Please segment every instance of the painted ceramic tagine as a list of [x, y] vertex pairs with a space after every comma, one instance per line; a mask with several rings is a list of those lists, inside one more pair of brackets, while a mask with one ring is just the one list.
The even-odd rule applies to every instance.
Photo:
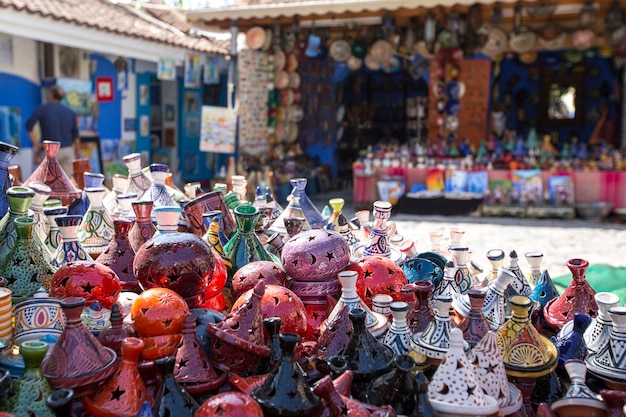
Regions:
[[553, 328], [558, 331], [569, 321], [573, 319], [574, 313], [580, 313], [585, 314], [593, 318], [597, 316], [598, 310], [598, 306], [594, 298], [596, 292], [589, 284], [586, 279], [585, 273], [589, 265], [587, 261], [583, 259], [574, 258], [567, 261], [567, 266], [570, 270], [573, 278], [570, 284], [562, 294], [547, 303], [544, 309], [544, 315], [547, 322]]
[[0, 142], [0, 219], [8, 212], [8, 201], [6, 196], [6, 192], [9, 187], [9, 174], [8, 170], [10, 162], [17, 153], [19, 149], [18, 147], [2, 142]]
[[596, 318], [592, 320], [591, 324], [588, 326], [583, 335], [587, 348], [590, 353], [596, 353], [607, 340], [609, 338], [612, 325], [612, 319], [608, 312], [611, 307], [617, 307], [619, 303], [619, 297], [613, 293], [605, 292], [598, 292], [594, 297], [598, 306], [598, 314]]
[[239, 269], [233, 276], [232, 285], [232, 294], [235, 299], [239, 298], [246, 291], [253, 288], [257, 281], [264, 280], [266, 284], [280, 285], [288, 288], [288, 277], [281, 265], [268, 261], [256, 261], [248, 264]]
[[141, 153], [133, 153], [123, 156], [123, 162], [127, 167], [129, 172], [128, 175], [127, 188], [121, 192], [126, 193], [137, 193], [138, 199], [142, 199], [143, 195], [150, 187], [151, 181], [143, 171], [141, 165]]
[[96, 390], [99, 384], [111, 376], [116, 370], [115, 366], [116, 354], [112, 349], [102, 346], [98, 340], [85, 328], [81, 320], [81, 314], [85, 304], [85, 299], [78, 297], [69, 297], [60, 302], [66, 319], [66, 323], [63, 333], [50, 354], [42, 363], [43, 374], [54, 389], [66, 388], [72, 388], [78, 396], [90, 393]]
[[6, 193], [9, 204], [9, 211], [4, 215], [0, 221], [0, 259], [5, 259], [10, 250], [13, 248], [17, 239], [17, 235], [14, 226], [14, 219], [20, 217], [28, 216], [28, 209], [35, 194], [31, 189], [24, 187], [10, 187]]
[[136, 253], [141, 246], [141, 245], [150, 239], [156, 231], [156, 228], [151, 218], [153, 207], [153, 201], [132, 201], [132, 207], [135, 214], [135, 221], [128, 235], [132, 248]]
[[348, 269], [358, 271], [358, 277], [356, 285], [357, 293], [369, 307], [373, 306], [373, 298], [378, 294], [385, 294], [391, 296], [394, 301], [404, 301], [404, 297], [401, 292], [404, 285], [408, 283], [406, 277], [399, 266], [390, 258], [382, 256], [364, 256], [355, 264], [351, 264]]
[[113, 270], [119, 278], [123, 291], [140, 292], [140, 287], [134, 275], [133, 264], [135, 253], [128, 238], [128, 233], [134, 223], [127, 220], [118, 219], [113, 222], [115, 232], [115, 236], [101, 254], [97, 257], [96, 262], [107, 266]]
[[296, 360], [295, 355], [295, 350], [300, 341], [300, 336], [290, 333], [282, 333], [280, 337], [280, 348], [283, 356], [262, 384], [252, 391], [252, 396], [261, 406], [266, 416], [315, 416], [321, 406], [321, 401], [308, 384], [306, 375]]
[[610, 389], [626, 390], [626, 367], [623, 366], [626, 361], [626, 307], [610, 307], [608, 311], [610, 317], [612, 321], [612, 325], [609, 336], [604, 343], [598, 350], [596, 354], [588, 356], [586, 360], [588, 370], [595, 376], [599, 377]]
[[94, 259], [101, 253], [102, 253], [109, 243], [114, 237], [115, 233], [113, 225], [113, 220], [102, 204], [102, 200], [106, 191], [102, 186], [98, 188], [89, 188], [85, 190], [90, 201], [90, 205], [78, 229], [77, 236], [79, 241], [87, 251]]
[[207, 332], [211, 336], [212, 350], [211, 360], [215, 366], [221, 369], [244, 375], [253, 372], [259, 364], [262, 358], [269, 356], [270, 350], [266, 345], [262, 320], [262, 298], [265, 291], [265, 283], [261, 280], [255, 286], [249, 299], [236, 310], [232, 310], [221, 322], [207, 325]]
[[55, 251], [52, 256], [51, 264], [57, 268], [69, 262], [82, 261], [87, 261], [92, 259], [80, 242], [77, 237], [77, 230], [83, 218], [78, 215], [59, 215], [54, 220], [58, 226], [61, 239]]
[[434, 314], [431, 307], [430, 299], [434, 286], [430, 281], [417, 281], [416, 282], [404, 285], [401, 292], [405, 295], [405, 300], [409, 305], [409, 311], [406, 319], [412, 334], [413, 333], [423, 332], [434, 318]]
[[81, 297], [85, 299], [88, 306], [97, 301], [105, 308], [110, 310], [118, 298], [121, 291], [121, 285], [118, 277], [109, 267], [99, 264], [93, 261], [80, 261], [76, 262], [70, 262], [63, 265], [57, 270], [52, 279], [52, 285], [51, 296], [63, 299], [69, 297]]
[[559, 417], [601, 417], [605, 416], [607, 408], [603, 401], [597, 398], [597, 394], [591, 391], [585, 384], [586, 370], [585, 363], [581, 360], [572, 359], [567, 361], [565, 365], [571, 384], [564, 397], [561, 399], [552, 403], [551, 408]]
[[196, 413], [194, 417], [264, 417], [263, 411], [257, 402], [247, 394], [235, 391], [230, 391], [217, 394], [206, 401], [202, 404]]
[[403, 254], [396, 248], [391, 246], [389, 240], [396, 232], [396, 227], [395, 223], [388, 222], [391, 214], [392, 205], [387, 201], [377, 201], [373, 203], [373, 214], [375, 219], [374, 224], [371, 229], [362, 252], [362, 256], [368, 256], [377, 255], [390, 258], [393, 262], [398, 263], [402, 260]]
[[498, 412], [499, 406], [496, 399], [485, 394], [476, 377], [474, 368], [469, 362], [464, 352], [462, 331], [455, 328], [450, 331], [450, 348], [445, 355], [444, 359], [435, 372], [428, 388], [428, 397], [434, 409], [442, 416], [489, 416]]
[[81, 191], [76, 188], [62, 168], [56, 157], [62, 143], [55, 141], [43, 140], [43, 148], [45, 153], [45, 157], [38, 167], [22, 185], [27, 186], [32, 182], [37, 182], [42, 183], [51, 188], [52, 192], [49, 198], [60, 199], [65, 206], [71, 204], [75, 199], [80, 197]]
[[36, 193], [28, 210], [32, 213], [32, 217], [34, 221], [34, 233], [36, 233], [40, 242], [45, 243], [47, 238], [48, 230], [46, 223], [46, 218], [43, 209], [43, 205], [49, 197], [51, 193], [51, 189], [47, 185], [36, 183], [31, 183], [30, 188]]

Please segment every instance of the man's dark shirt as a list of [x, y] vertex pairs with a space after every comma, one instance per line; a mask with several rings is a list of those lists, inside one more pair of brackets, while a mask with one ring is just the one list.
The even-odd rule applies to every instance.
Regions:
[[73, 143], [74, 139], [78, 137], [78, 131], [76, 121], [76, 116], [74, 111], [63, 105], [58, 103], [48, 103], [41, 106], [37, 107], [31, 116], [26, 122], [26, 130], [31, 132], [36, 122], [39, 121], [41, 132], [41, 139], [61, 142], [61, 147], [71, 147]]

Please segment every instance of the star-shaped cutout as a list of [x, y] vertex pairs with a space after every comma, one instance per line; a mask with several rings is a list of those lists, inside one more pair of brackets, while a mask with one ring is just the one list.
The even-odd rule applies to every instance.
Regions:
[[474, 395], [474, 390], [475, 392], [476, 387], [474, 387], [468, 386], [467, 390], [468, 396]]
[[178, 367], [181, 368], [186, 367], [189, 361], [190, 360], [186, 360], [181, 358], [178, 364]]
[[90, 284], [92, 283], [88, 282], [87, 283], [87, 284], [82, 286], [83, 290], [86, 292], [91, 293], [91, 292], [95, 287]]
[[23, 260], [21, 258], [17, 257], [16, 257], [13, 262], [14, 267], [15, 266], [19, 266]]
[[298, 264], [298, 261], [299, 260], [295, 259], [291, 262], [296, 268]]
[[364, 270], [364, 278], [371, 278], [373, 274], [373, 272], [369, 270], [365, 269], [367, 270]]
[[111, 392], [111, 399], [114, 400], [119, 401], [121, 397], [125, 392], [124, 390], [120, 390], [120, 388], [118, 385], [115, 390]]
[[163, 325], [166, 327], [170, 327], [170, 325], [171, 325], [173, 321], [173, 320], [169, 318], [167, 319], [162, 320]]
[[308, 239], [310, 241], [312, 241], [316, 239], [316, 237], [314, 236], [309, 236]]
[[486, 369], [487, 372], [490, 373], [494, 373], [495, 367], [491, 364], [489, 364]]
[[39, 274], [35, 273], [31, 276], [30, 281], [30, 283], [37, 283], [38, 281], [38, 275]]
[[330, 262], [333, 258], [334, 260], [334, 256], [332, 252], [327, 252], [326, 256]]
[[393, 269], [389, 268], [386, 269], [388, 269], [388, 273], [389, 275], [393, 275], [395, 272]]
[[126, 251], [124, 250], [118, 249], [117, 252], [117, 256], [119, 257], [123, 257], [125, 255]]

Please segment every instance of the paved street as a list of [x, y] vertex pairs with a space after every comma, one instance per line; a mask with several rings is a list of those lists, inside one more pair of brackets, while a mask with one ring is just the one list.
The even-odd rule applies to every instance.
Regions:
[[[489, 268], [489, 263], [485, 256], [487, 250], [501, 248], [507, 253], [512, 250], [516, 250], [520, 258], [520, 265], [526, 272], [529, 267], [522, 254], [531, 251], [541, 251], [544, 255], [543, 268], [547, 268], [553, 278], [570, 273], [565, 264], [568, 259], [578, 257], [588, 260], [591, 264], [606, 264], [614, 266], [626, 266], [626, 224], [581, 220], [542, 220], [507, 218], [492, 218], [472, 216], [422, 216], [392, 213], [391, 220], [397, 223], [397, 231], [406, 238], [415, 240], [418, 252], [430, 250], [431, 246], [429, 233], [435, 231], [442, 232], [444, 236], [444, 245], [447, 245], [450, 227], [462, 228], [465, 232], [462, 242], [472, 251], [472, 260], [484, 268]], [[346, 202], [344, 213], [350, 218], [354, 216], [354, 210], [352, 204], [352, 190], [341, 191], [315, 195], [312, 200], [321, 210], [329, 198], [342, 197]]]

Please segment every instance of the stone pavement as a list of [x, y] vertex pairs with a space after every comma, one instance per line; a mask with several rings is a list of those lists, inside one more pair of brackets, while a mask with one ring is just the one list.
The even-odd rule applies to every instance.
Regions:
[[[438, 231], [444, 234], [443, 246], [448, 243], [450, 227], [462, 228], [465, 232], [462, 243], [470, 248], [473, 262], [485, 269], [491, 267], [485, 255], [489, 249], [503, 249], [507, 254], [512, 250], [516, 250], [520, 259], [520, 265], [524, 271], [528, 271], [529, 266], [523, 255], [530, 251], [541, 251], [544, 255], [542, 269], [547, 269], [552, 277], [570, 274], [565, 264], [569, 258], [584, 258], [591, 264], [606, 264], [617, 267], [626, 266], [626, 224], [616, 224], [604, 221], [594, 221], [578, 219], [568, 220], [499, 218], [474, 216], [423, 216], [391, 212], [391, 220], [397, 223], [397, 231], [407, 239], [415, 240], [418, 252], [430, 250], [429, 232]], [[321, 211], [330, 198], [340, 197], [347, 201], [343, 211], [350, 219], [355, 215], [352, 203], [352, 190], [344, 190], [311, 196], [312, 200]]]

